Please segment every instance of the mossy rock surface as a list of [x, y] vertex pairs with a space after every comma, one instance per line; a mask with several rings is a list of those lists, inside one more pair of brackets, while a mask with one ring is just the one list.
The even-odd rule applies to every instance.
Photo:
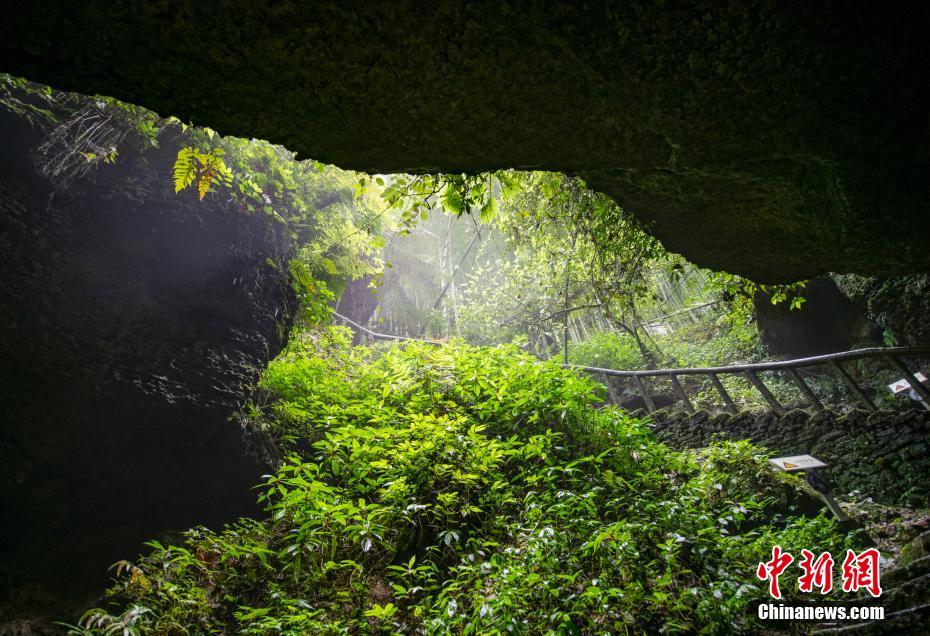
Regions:
[[926, 477], [930, 468], [930, 454], [928, 450], [928, 432], [930, 425], [930, 412], [912, 409], [903, 411], [885, 410], [870, 414], [863, 411], [853, 410], [841, 415], [828, 411], [812, 414], [802, 410], [793, 410], [780, 417], [771, 412], [755, 413], [745, 411], [737, 415], [721, 414], [708, 420], [699, 414], [691, 415], [661, 411], [652, 414], [655, 430], [659, 438], [674, 448], [698, 448], [717, 438], [730, 439], [748, 439], [769, 449], [773, 456], [811, 454], [828, 463], [828, 471], [835, 484], [834, 492], [839, 495], [857, 491], [880, 502], [925, 507], [930, 499], [930, 489]]

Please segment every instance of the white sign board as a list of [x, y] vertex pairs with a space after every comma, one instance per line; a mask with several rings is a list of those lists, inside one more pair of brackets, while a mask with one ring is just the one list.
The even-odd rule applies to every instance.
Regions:
[[793, 472], [827, 467], [827, 464], [809, 455], [794, 456], [775, 458], [769, 460], [770, 464], [779, 470], [786, 472]]
[[[902, 379], [887, 386], [896, 395], [903, 392], [912, 390], [912, 387], [906, 379]], [[917, 380], [922, 383], [926, 383], [927, 379], [925, 375], [919, 372], [914, 374]]]

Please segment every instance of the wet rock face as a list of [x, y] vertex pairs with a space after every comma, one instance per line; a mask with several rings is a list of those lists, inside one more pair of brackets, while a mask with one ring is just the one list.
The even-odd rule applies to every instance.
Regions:
[[924, 346], [930, 344], [930, 275], [919, 275], [899, 277], [865, 277], [854, 275], [843, 275], [834, 277], [841, 291], [866, 312], [869, 317], [899, 345], [906, 346]]
[[371, 276], [359, 279], [351, 280], [346, 283], [345, 288], [335, 306], [335, 311], [346, 318], [363, 325], [368, 323], [378, 304], [378, 299], [372, 292], [371, 286], [372, 282]]
[[770, 356], [799, 357], [831, 353], [869, 346], [882, 345], [881, 332], [868, 318], [865, 311], [841, 292], [834, 281], [827, 277], [819, 277], [808, 282], [801, 293], [805, 300], [801, 310], [791, 310], [786, 301], [773, 306], [770, 295], [758, 293], [754, 298], [754, 310], [762, 340]]
[[268, 221], [225, 209], [221, 198], [174, 195], [169, 173], [178, 145], [167, 141], [159, 151], [125, 155], [59, 194], [34, 169], [31, 152], [40, 134], [4, 112], [0, 114], [0, 341], [0, 402], [3, 407], [0, 447], [0, 618], [31, 613], [64, 618], [71, 609], [90, 603], [106, 583], [108, 565], [141, 552], [143, 540], [197, 524], [217, 525], [257, 511], [253, 487], [265, 468], [250, 455], [239, 425], [229, 420], [261, 367], [282, 348], [292, 298], [283, 275], [270, 261], [287, 261], [288, 243]]
[[325, 2], [130, 3], [93, 0], [64, 6], [25, 2], [7, 11], [0, 26], [0, 69], [65, 89], [108, 94], [232, 134], [266, 138], [318, 159], [369, 172], [474, 171], [505, 167], [561, 170], [581, 174], [648, 224], [667, 246], [699, 264], [771, 282], [797, 281], [827, 271], [885, 275], [929, 271], [930, 199], [930, 83], [928, 77], [930, 6], [926, 3], [770, 2], [766, 0], [617, 3], [520, 3], [437, 1], [426, 11], [413, 1], [356, 5]]

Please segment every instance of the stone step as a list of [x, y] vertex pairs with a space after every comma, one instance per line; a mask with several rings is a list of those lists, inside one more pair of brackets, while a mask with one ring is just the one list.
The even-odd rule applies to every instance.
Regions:
[[930, 556], [930, 530], [924, 532], [903, 547], [898, 558], [897, 567], [905, 566], [922, 558]]
[[864, 605], [869, 602], [880, 604], [886, 611], [885, 620], [876, 621], [823, 623], [814, 630], [814, 634], [837, 634], [863, 636], [890, 634], [915, 635], [930, 634], [930, 554], [926, 554], [930, 546], [930, 532], [925, 532], [904, 547], [898, 561], [900, 565], [882, 574], [882, 585], [884, 592], [880, 599], [856, 598], [841, 601], [839, 605], [847, 607]]
[[897, 567], [887, 572], [882, 573], [881, 578], [882, 586], [888, 588], [894, 587], [905, 582], [919, 578], [930, 573], [930, 555], [913, 560], [902, 567]]
[[884, 620], [870, 621], [855, 623], [848, 622], [838, 623], [825, 623], [818, 626], [812, 633], [820, 636], [833, 635], [873, 636], [878, 635], [924, 636], [930, 633], [930, 604], [925, 604], [891, 613], [886, 613]]
[[[930, 603], [930, 574], [925, 574], [914, 579], [903, 581], [894, 588], [889, 588], [884, 578], [882, 579], [883, 593], [878, 600], [882, 606], [886, 608], [886, 612], [905, 609], [926, 603]], [[836, 602], [837, 606], [851, 607], [860, 605], [876, 600], [868, 597], [853, 597]]]

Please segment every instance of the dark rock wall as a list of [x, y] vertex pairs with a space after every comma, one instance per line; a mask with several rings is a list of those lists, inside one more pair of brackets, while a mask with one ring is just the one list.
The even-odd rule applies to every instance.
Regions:
[[922, 346], [930, 344], [930, 275], [919, 275], [900, 277], [867, 277], [852, 275], [834, 276], [843, 293], [864, 310], [871, 319], [884, 330], [888, 331], [896, 343], [903, 346]]
[[748, 439], [770, 449], [775, 456], [810, 454], [830, 464], [829, 473], [836, 485], [835, 492], [848, 493], [857, 490], [877, 501], [927, 507], [930, 502], [930, 412], [922, 410], [882, 411], [872, 414], [859, 411], [851, 411], [842, 415], [827, 411], [812, 415], [804, 410], [793, 410], [780, 417], [772, 413], [756, 414], [747, 412], [736, 415], [722, 414], [710, 417], [705, 411], [692, 414], [660, 411], [652, 415], [657, 437], [674, 448], [696, 448], [705, 446], [716, 437], [731, 439]]
[[89, 604], [106, 583], [108, 565], [141, 552], [143, 540], [197, 524], [217, 525], [257, 511], [253, 489], [265, 468], [249, 454], [239, 425], [229, 420], [261, 367], [283, 347], [293, 297], [283, 276], [267, 259], [287, 260], [288, 242], [271, 222], [230, 209], [218, 193], [200, 202], [193, 193], [174, 194], [169, 173], [181, 139], [163, 139], [161, 149], [142, 153], [124, 147], [116, 164], [99, 166], [91, 175], [58, 194], [34, 169], [32, 151], [43, 133], [0, 111], [0, 405], [0, 618], [33, 612], [65, 618], [70, 610]]
[[923, 2], [700, 0], [657, 2], [515, 2], [437, 0], [428, 6], [409, 0], [388, 3], [197, 1], [143, 3], [104, 0], [71, 3], [15, 3], [0, 20], [0, 69], [63, 89], [106, 94], [230, 134], [268, 139], [320, 160], [370, 172], [478, 171], [505, 167], [560, 170], [580, 174], [649, 225], [666, 246], [702, 266], [749, 276], [763, 282], [793, 282], [828, 271], [894, 276], [929, 271], [930, 202], [930, 4]]
[[378, 298], [370, 287], [373, 280], [371, 276], [348, 281], [335, 306], [336, 311], [343, 316], [353, 321], [363, 325], [368, 323], [378, 304]]
[[844, 351], [860, 347], [881, 345], [881, 332], [868, 318], [864, 309], [852, 301], [839, 290], [830, 277], [819, 277], [808, 282], [801, 293], [806, 300], [800, 309], [792, 310], [786, 301], [773, 306], [769, 295], [757, 293], [754, 299], [754, 310], [761, 338], [769, 354], [773, 356], [802, 357]]

